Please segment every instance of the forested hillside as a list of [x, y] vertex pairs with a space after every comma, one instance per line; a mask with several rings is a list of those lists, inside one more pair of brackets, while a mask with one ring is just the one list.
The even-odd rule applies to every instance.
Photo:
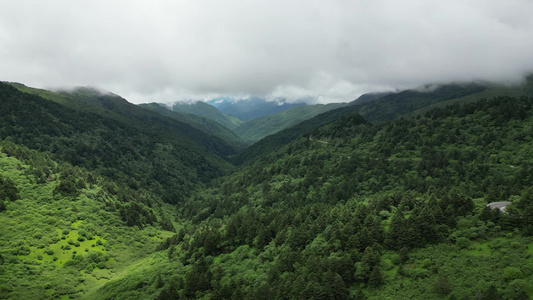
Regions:
[[[503, 97], [431, 111], [424, 116], [374, 126], [358, 115], [349, 115], [336, 122], [320, 128], [230, 176], [218, 179], [211, 188], [200, 190], [181, 207], [181, 220], [190, 220], [178, 234], [160, 245], [167, 256], [152, 267], [146, 266], [141, 272], [160, 281], [158, 298], [271, 299], [473, 299], [528, 299], [533, 293], [533, 175], [532, 146], [533, 104], [532, 99]], [[141, 299], [157, 287], [156, 283], [142, 278], [140, 271], [104, 287], [98, 295], [121, 298], [126, 291], [129, 298]], [[485, 207], [490, 201], [512, 201], [505, 214]]]
[[[234, 153], [234, 149], [220, 140], [216, 140], [188, 125], [127, 103], [124, 99], [115, 97], [90, 97], [91, 101], [97, 101], [91, 109], [79, 102], [73, 103], [77, 108], [51, 101], [36, 95], [21, 92], [8, 84], [0, 83], [0, 137], [33, 149], [49, 153], [56, 159], [95, 171], [102, 175], [135, 189], [142, 187], [154, 191], [170, 203], [177, 203], [189, 194], [194, 184], [207, 181], [221, 175], [231, 167], [222, 157]], [[76, 99], [66, 98], [72, 102]]]
[[253, 97], [242, 99], [223, 98], [216, 98], [209, 101], [207, 103], [215, 107], [222, 112], [228, 115], [236, 117], [245, 122], [257, 118], [273, 114], [298, 106], [305, 105], [303, 102], [295, 103], [291, 103], [287, 102], [283, 99], [279, 99], [274, 101], [268, 101], [264, 98], [258, 97]]
[[256, 142], [267, 136], [293, 126], [324, 112], [348, 105], [344, 103], [334, 103], [326, 105], [322, 104], [299, 106], [287, 109], [277, 113], [253, 119], [241, 124], [236, 128], [234, 130], [240, 137], [249, 142], [252, 143]]
[[[171, 118], [137, 105], [130, 103], [125, 99], [119, 96], [109, 92], [90, 87], [80, 87], [68, 90], [59, 90], [54, 92], [50, 91], [32, 88], [16, 83], [12, 83], [12, 85], [22, 92], [38, 96], [50, 100], [77, 111], [93, 113], [105, 118], [119, 121], [139, 131], [150, 133], [155, 130], [172, 131], [177, 134], [193, 140], [197, 143], [222, 156], [232, 155], [235, 152], [234, 145], [230, 144], [221, 137], [204, 132], [201, 128], [197, 128], [185, 120]], [[177, 139], [183, 139], [182, 136]]]
[[226, 114], [220, 111], [216, 108], [208, 104], [201, 101], [196, 101], [198, 102], [186, 103], [177, 102], [172, 105], [171, 110], [178, 112], [181, 112], [209, 118], [217, 122], [225, 127], [229, 129], [233, 129], [240, 125], [243, 121], [236, 117], [231, 115]]
[[49, 155], [4, 140], [0, 144], [0, 225], [0, 299], [64, 299], [85, 297], [110, 280], [128, 271], [130, 267], [147, 257], [164, 238], [170, 236], [175, 229], [171, 219], [173, 210], [171, 206], [163, 204], [157, 196], [146, 190], [139, 189], [135, 190], [86, 170], [69, 164], [52, 160]]
[[[533, 99], [525, 97], [502, 97], [460, 100], [478, 87], [437, 90], [429, 101], [417, 93], [393, 94], [322, 114], [263, 140], [249, 149], [263, 145], [260, 155], [244, 150], [245, 166], [233, 167], [225, 159], [235, 153], [235, 148], [197, 128], [133, 105], [118, 96], [87, 88], [57, 93], [1, 83], [0, 92], [0, 299], [49, 299], [66, 298], [97, 299], [527, 299], [533, 296]], [[488, 202], [509, 201], [504, 213], [487, 207]], [[418, 109], [449, 101], [450, 105], [413, 115]], [[388, 101], [397, 105], [383, 114], [376, 109]]]
[[434, 108], [445, 107], [452, 104], [473, 102], [487, 97], [504, 96], [518, 97], [523, 96], [531, 96], [533, 92], [533, 78], [528, 77], [527, 81], [521, 85], [506, 86], [476, 83], [427, 86], [416, 89], [405, 90], [397, 93], [383, 93], [365, 94], [350, 103], [350, 106], [331, 110], [304, 121], [296, 125], [266, 137], [240, 153], [233, 161], [239, 164], [248, 163], [277, 149], [303, 134], [308, 134], [318, 128], [336, 120], [345, 115], [357, 113], [372, 123], [377, 124], [402, 118], [410, 118]]
[[165, 116], [181, 121], [190, 125], [193, 127], [198, 129], [209, 135], [219, 138], [238, 149], [243, 149], [246, 145], [243, 139], [238, 136], [237, 134], [210, 118], [198, 116], [193, 114], [180, 112], [171, 110], [166, 105], [155, 103], [151, 103], [147, 104], [140, 104], [139, 106], [153, 111]]

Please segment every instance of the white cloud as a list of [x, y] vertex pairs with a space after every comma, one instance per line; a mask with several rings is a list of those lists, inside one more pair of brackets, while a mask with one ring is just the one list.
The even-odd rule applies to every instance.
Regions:
[[529, 14], [533, 9], [533, 2], [526, 0], [456, 0], [444, 1], [416, 0], [400, 1], [385, 0], [279, 1], [187, 1], [54, 1], [4, 1], [0, 5], [0, 80], [15, 81], [39, 87], [78, 85], [98, 86], [124, 96], [133, 102], [172, 101], [183, 99], [206, 99], [223, 95], [242, 97], [248, 95], [322, 102], [349, 101], [366, 92], [418, 86], [427, 83], [476, 80], [503, 81], [516, 81], [533, 70], [533, 21]]

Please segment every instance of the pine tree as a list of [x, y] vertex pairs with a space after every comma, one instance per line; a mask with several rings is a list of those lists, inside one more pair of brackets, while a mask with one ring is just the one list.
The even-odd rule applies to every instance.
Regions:
[[332, 299], [339, 300], [341, 300], [348, 299], [349, 293], [349, 291], [346, 286], [342, 278], [338, 273], [333, 276], [333, 280], [331, 284], [332, 292], [333, 292]]
[[387, 243], [389, 248], [395, 249], [399, 249], [406, 246], [406, 224], [402, 206], [400, 206], [392, 217], [391, 221], [387, 235]]
[[501, 297], [498, 292], [494, 285], [491, 285], [483, 296], [482, 299], [485, 300], [497, 300], [501, 299]]
[[370, 274], [370, 276], [368, 282], [369, 287], [371, 287], [375, 288], [380, 286], [384, 283], [380, 267], [379, 266], [375, 266]]
[[441, 295], [445, 296], [451, 293], [452, 289], [447, 278], [447, 277], [441, 275], [438, 279], [434, 286], [435, 292]]
[[5, 211], [7, 210], [6, 205], [4, 201], [0, 199], [0, 212]]

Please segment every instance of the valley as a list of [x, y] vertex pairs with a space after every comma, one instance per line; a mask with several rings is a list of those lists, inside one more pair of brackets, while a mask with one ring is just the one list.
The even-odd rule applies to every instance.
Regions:
[[[232, 116], [206, 103], [165, 105], [155, 103], [135, 105], [120, 96], [93, 88], [50, 91], [2, 81], [0, 88], [0, 299], [528, 299], [533, 296], [533, 91], [530, 77], [524, 84], [512, 86], [478, 83], [440, 85], [434, 88], [365, 95], [351, 102], [322, 105], [291, 105], [267, 115]], [[486, 204], [509, 200], [505, 213]]]

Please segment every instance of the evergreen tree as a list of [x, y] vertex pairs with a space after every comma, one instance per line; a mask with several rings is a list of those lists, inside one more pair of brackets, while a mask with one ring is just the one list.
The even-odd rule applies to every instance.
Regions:
[[6, 209], [6, 205], [5, 203], [1, 198], [0, 201], [0, 212], [5, 211], [6, 211], [7, 207]]
[[384, 283], [380, 267], [376, 265], [372, 270], [372, 271], [370, 274], [368, 281], [368, 286], [371, 287], [375, 288], [380, 286]]
[[501, 298], [501, 297], [498, 292], [494, 285], [491, 285], [485, 293], [481, 299], [486, 300], [500, 300]]
[[331, 286], [333, 294], [331, 299], [340, 300], [348, 299], [349, 293], [349, 291], [344, 282], [342, 278], [339, 274], [335, 274], [333, 277], [333, 282], [332, 280]]
[[452, 289], [447, 277], [440, 275], [438, 278], [437, 282], [435, 283], [434, 288], [435, 292], [443, 296], [445, 296], [451, 293], [452, 291]]

